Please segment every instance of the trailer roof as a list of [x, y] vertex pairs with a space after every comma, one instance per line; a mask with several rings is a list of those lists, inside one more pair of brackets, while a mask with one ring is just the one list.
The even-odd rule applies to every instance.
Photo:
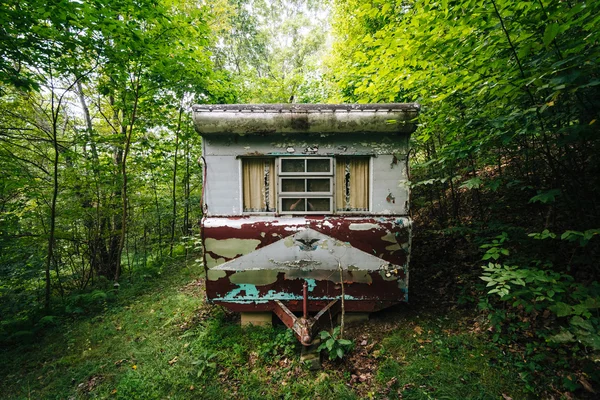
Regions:
[[196, 105], [192, 106], [194, 123], [197, 131], [202, 135], [227, 134], [237, 134], [242, 135], [251, 134], [320, 133], [410, 133], [416, 129], [415, 119], [420, 109], [420, 105], [416, 103], [386, 103], [384, 104], [240, 104]]

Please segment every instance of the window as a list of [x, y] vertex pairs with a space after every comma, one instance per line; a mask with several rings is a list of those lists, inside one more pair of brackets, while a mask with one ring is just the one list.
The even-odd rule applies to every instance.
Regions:
[[273, 212], [278, 211], [282, 214], [323, 214], [353, 212], [367, 212], [369, 208], [369, 157], [330, 157], [281, 157], [277, 161], [273, 158], [242, 158], [243, 209], [244, 213]]
[[306, 214], [315, 213], [319, 214], [332, 212], [333, 208], [333, 162], [332, 158], [281, 158], [279, 165], [279, 191], [280, 213], [301, 213]]
[[242, 160], [243, 203], [243, 212], [276, 212], [275, 190], [275, 164], [274, 159], [256, 158], [247, 158]]

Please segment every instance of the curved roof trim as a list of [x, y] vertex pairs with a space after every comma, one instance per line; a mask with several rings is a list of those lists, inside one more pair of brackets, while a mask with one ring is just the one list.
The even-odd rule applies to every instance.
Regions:
[[202, 135], [228, 134], [249, 135], [255, 134], [260, 135], [273, 134], [302, 133], [306, 134], [317, 133], [410, 133], [416, 129], [415, 119], [419, 113], [420, 105], [416, 103], [387, 103], [385, 104], [237, 104], [215, 105], [194, 105], [192, 109], [195, 128]]

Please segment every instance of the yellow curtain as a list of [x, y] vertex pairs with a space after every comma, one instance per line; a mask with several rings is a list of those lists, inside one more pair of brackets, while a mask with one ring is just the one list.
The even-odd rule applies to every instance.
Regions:
[[265, 159], [242, 159], [243, 175], [243, 207], [245, 212], [252, 212], [263, 211], [265, 208]]
[[275, 159], [266, 159], [265, 161], [266, 169], [268, 169], [268, 189], [269, 187], [268, 194], [268, 211], [276, 211], [277, 208], [276, 203], [276, 194], [277, 190], [276, 186]]
[[350, 160], [350, 201], [349, 208], [358, 211], [368, 211], [369, 186], [369, 158], [357, 158]]
[[336, 159], [336, 188], [335, 192], [336, 200], [336, 209], [339, 211], [368, 211], [369, 205], [369, 158], [365, 157], [340, 157]]
[[243, 199], [243, 206], [244, 212], [270, 212], [276, 210], [276, 181], [274, 159], [242, 159]]
[[337, 210], [345, 210], [347, 206], [346, 201], [346, 159], [342, 158], [337, 158], [336, 161], [335, 182], [336, 200], [336, 206]]

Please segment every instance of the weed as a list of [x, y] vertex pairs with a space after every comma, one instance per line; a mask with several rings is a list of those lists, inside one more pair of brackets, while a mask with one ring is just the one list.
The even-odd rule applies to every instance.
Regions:
[[318, 351], [325, 350], [328, 355], [330, 360], [341, 359], [346, 355], [353, 350], [354, 346], [354, 342], [350, 340], [344, 339], [341, 336], [341, 326], [336, 326], [332, 333], [325, 331], [320, 332], [320, 339], [324, 342], [318, 347]]

